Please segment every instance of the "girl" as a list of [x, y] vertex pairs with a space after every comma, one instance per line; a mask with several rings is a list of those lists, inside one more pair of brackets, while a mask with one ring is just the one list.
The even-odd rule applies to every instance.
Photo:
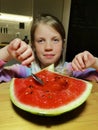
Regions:
[[[75, 77], [84, 79], [89, 80], [93, 80], [98, 81], [98, 71], [97, 73], [98, 65], [98, 58], [94, 57], [92, 54], [87, 51], [77, 54], [71, 63], [64, 62], [64, 57], [63, 50], [65, 46], [65, 32], [64, 28], [62, 24], [56, 17], [49, 15], [43, 15], [38, 17], [33, 21], [33, 23], [31, 29], [31, 40], [32, 48], [23, 41], [19, 40], [21, 39], [16, 39], [14, 40], [8, 45], [0, 50], [0, 82], [5, 81], [9, 81], [14, 77], [26, 77], [30, 75], [32, 74], [30, 73], [35, 73], [46, 67], [51, 64], [54, 64], [55, 66], [55, 71], [73, 76]], [[8, 67], [4, 67], [4, 66], [10, 59], [15, 59], [21, 62], [21, 64], [16, 64], [12, 66]]]

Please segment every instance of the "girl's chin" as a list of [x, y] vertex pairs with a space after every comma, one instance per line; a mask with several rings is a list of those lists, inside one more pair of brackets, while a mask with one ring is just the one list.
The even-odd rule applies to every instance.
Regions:
[[41, 68], [44, 68], [52, 64], [54, 64], [54, 62], [49, 62], [51, 63], [46, 63], [42, 65], [43, 67]]
[[54, 59], [50, 60], [45, 60], [43, 61], [41, 66], [43, 66], [43, 68], [48, 66], [52, 64], [56, 64], [56, 60], [52, 60]]

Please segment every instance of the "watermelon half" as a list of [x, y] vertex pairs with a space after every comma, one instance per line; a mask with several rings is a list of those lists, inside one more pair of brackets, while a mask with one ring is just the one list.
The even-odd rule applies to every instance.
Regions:
[[14, 78], [11, 83], [10, 88], [10, 96], [11, 100], [15, 105], [21, 109], [31, 113], [39, 115], [54, 116], [59, 115], [66, 112], [70, 111], [76, 108], [86, 101], [86, 100], [91, 92], [92, 86], [92, 84], [86, 81], [70, 77], [59, 74], [52, 71], [50, 70], [53, 70], [52, 66], [42, 70], [39, 73], [35, 74], [44, 81], [44, 85], [41, 85], [36, 82], [32, 77], [32, 76], [25, 78]]

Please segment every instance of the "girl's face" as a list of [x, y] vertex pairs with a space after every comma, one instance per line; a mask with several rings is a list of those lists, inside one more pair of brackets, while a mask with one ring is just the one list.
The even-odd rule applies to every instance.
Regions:
[[34, 38], [35, 38], [34, 41], [35, 48], [36, 54], [38, 58], [41, 63], [41, 67], [45, 67], [53, 63], [56, 64], [58, 61], [61, 55], [62, 51], [62, 40], [61, 36], [56, 30], [51, 27], [52, 26], [46, 25], [41, 23], [36, 29], [35, 31]]

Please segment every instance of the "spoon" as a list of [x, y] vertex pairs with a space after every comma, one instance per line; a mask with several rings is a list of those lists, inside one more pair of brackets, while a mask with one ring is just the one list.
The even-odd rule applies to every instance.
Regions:
[[44, 85], [44, 83], [39, 77], [32, 73], [32, 76], [39, 84]]

